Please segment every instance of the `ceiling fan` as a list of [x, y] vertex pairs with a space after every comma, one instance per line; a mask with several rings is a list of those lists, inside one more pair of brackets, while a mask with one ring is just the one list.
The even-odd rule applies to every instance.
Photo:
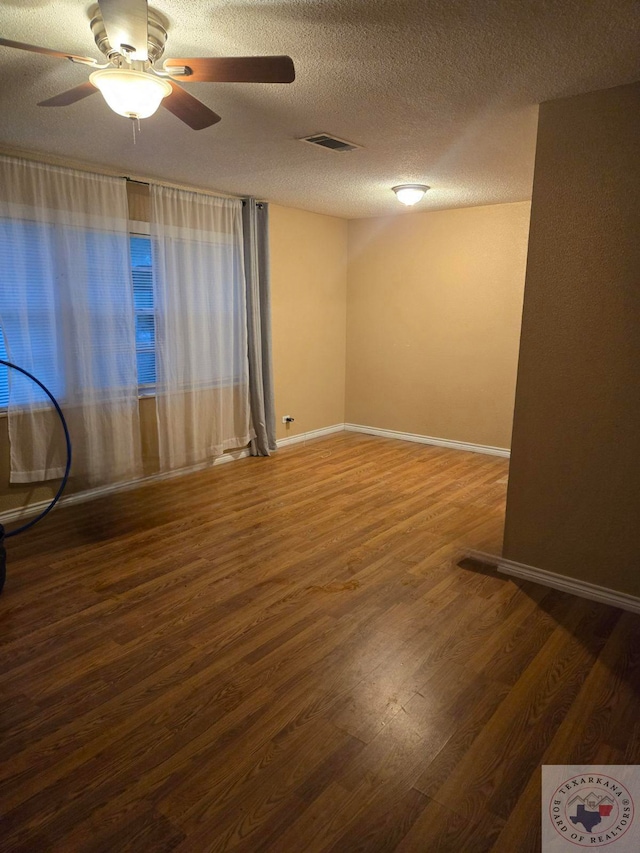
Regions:
[[201, 82], [290, 83], [296, 78], [292, 59], [287, 56], [272, 56], [209, 58], [181, 58], [165, 60], [161, 70], [153, 67], [163, 54], [168, 33], [159, 17], [147, 8], [147, 0], [98, 0], [97, 11], [90, 24], [98, 48], [106, 57], [106, 63], [100, 64], [94, 59], [0, 38], [0, 45], [66, 59], [95, 69], [86, 82], [37, 104], [46, 107], [68, 106], [100, 90], [112, 111], [129, 118], [138, 119], [152, 116], [161, 105], [194, 130], [200, 130], [220, 121], [220, 117], [202, 102], [190, 94], [178, 83]]

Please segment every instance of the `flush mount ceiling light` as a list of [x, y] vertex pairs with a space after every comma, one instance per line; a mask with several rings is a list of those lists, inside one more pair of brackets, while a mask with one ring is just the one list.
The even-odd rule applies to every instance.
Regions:
[[172, 92], [172, 88], [168, 81], [144, 72], [123, 68], [113, 68], [95, 71], [91, 74], [89, 80], [95, 87], [99, 89], [108, 105], [113, 111], [122, 116], [134, 119], [148, 118], [156, 112], [162, 100]]
[[403, 185], [399, 185], [392, 188], [398, 199], [403, 204], [409, 206], [413, 205], [419, 202], [430, 188], [429, 186], [417, 184], [405, 184]]

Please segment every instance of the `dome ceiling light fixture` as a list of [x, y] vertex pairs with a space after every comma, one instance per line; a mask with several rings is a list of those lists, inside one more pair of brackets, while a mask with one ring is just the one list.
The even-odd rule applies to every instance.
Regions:
[[392, 187], [392, 191], [396, 194], [397, 199], [404, 205], [411, 206], [421, 201], [425, 194], [430, 188], [429, 186], [420, 184], [403, 184]]

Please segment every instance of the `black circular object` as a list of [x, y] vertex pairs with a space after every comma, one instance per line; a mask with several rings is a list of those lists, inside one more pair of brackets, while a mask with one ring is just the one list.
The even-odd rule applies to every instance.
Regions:
[[67, 483], [71, 466], [72, 454], [72, 447], [68, 427], [62, 411], [56, 399], [47, 387], [31, 373], [25, 369], [4, 359], [0, 359], [0, 363], [25, 375], [39, 386], [46, 394], [51, 401], [55, 408], [63, 428], [65, 437], [67, 456], [65, 471], [59, 487], [56, 494], [47, 507], [33, 519], [13, 530], [6, 533], [4, 527], [0, 523], [0, 593], [2, 590], [6, 577], [6, 551], [4, 547], [4, 539], [9, 538], [23, 532], [33, 526], [48, 514], [59, 500]]

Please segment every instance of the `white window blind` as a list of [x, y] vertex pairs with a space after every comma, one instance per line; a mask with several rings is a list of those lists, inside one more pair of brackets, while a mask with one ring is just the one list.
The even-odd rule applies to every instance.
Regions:
[[[152, 393], [156, 380], [155, 325], [150, 237], [141, 235], [131, 235], [130, 240], [131, 260], [136, 327], [136, 350], [138, 381], [141, 393]], [[29, 301], [36, 307], [40, 296], [37, 285], [42, 279], [42, 273], [38, 268], [38, 254], [34, 250], [33, 257], [27, 264], [28, 269], [16, 269], [11, 260], [7, 242], [0, 222], [0, 268], [5, 279], [10, 278], [16, 287], [26, 287]], [[44, 327], [40, 332], [35, 324], [30, 326], [31, 345], [37, 353], [46, 353], [50, 343], [44, 334]], [[9, 368], [0, 364], [0, 409], [7, 409], [9, 400]], [[34, 248], [42, 237], [36, 232], [46, 226], [26, 222], [22, 235], [28, 247], [32, 240]], [[11, 300], [7, 300], [2, 311], [4, 324], [10, 328], [12, 320]], [[63, 377], [57, 376], [52, 390], [55, 396], [61, 396], [64, 389]], [[0, 358], [10, 360], [7, 353], [4, 336], [0, 333]], [[30, 382], [16, 373], [11, 379], [17, 382]], [[32, 386], [31, 391], [46, 400], [46, 395]]]
[[[55, 225], [24, 220], [18, 222], [2, 219], [0, 223], [0, 268], [2, 276], [2, 305], [0, 311], [3, 332], [0, 336], [0, 357], [11, 360], [11, 341], [21, 324], [25, 304], [29, 306], [29, 344], [35, 362], [46, 365], [44, 375], [37, 376], [58, 398], [64, 393], [64, 378], [56, 368], [57, 361], [49, 331], [49, 312], [51, 308], [51, 296], [47, 288], [46, 254], [41, 249], [42, 245], [52, 246], [56, 238]], [[0, 408], [7, 409], [10, 382], [16, 404], [48, 402], [46, 394], [21, 373], [0, 365]], [[16, 241], [21, 244], [17, 250]]]
[[138, 380], [141, 393], [151, 393], [156, 382], [155, 325], [153, 283], [152, 276], [151, 242], [150, 237], [141, 235], [132, 235], [130, 239], [131, 261], [136, 327], [136, 349]]
[[[0, 365], [0, 409], [6, 408], [8, 405], [8, 368], [4, 365]], [[0, 332], [0, 358], [7, 360], [7, 356], [3, 334]]]

